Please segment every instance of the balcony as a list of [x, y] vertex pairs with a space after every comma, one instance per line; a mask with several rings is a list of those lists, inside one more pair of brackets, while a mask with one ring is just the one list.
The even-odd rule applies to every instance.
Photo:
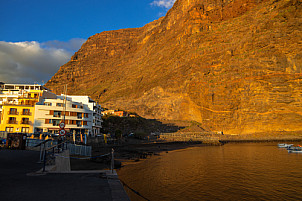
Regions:
[[22, 115], [31, 116], [33, 114], [30, 112], [22, 112]]
[[18, 115], [19, 113], [20, 112], [14, 111], [8, 111], [8, 115]]
[[26, 120], [24, 121], [22, 121], [21, 124], [29, 125], [30, 123], [30, 121]]
[[7, 124], [16, 124], [19, 123], [15, 120], [9, 120], [8, 119]]

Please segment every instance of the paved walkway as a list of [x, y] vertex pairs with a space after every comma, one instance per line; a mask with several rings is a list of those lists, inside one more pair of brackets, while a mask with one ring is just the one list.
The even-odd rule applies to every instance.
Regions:
[[100, 201], [123, 200], [129, 200], [129, 199], [123, 190], [117, 177], [109, 177], [103, 173], [89, 172], [91, 173], [83, 172], [79, 172], [71, 174], [67, 173], [37, 174], [36, 172], [42, 168], [42, 164], [37, 163], [39, 159], [39, 152], [23, 150], [0, 150], [0, 200], [11, 200], [33, 201], [48, 200], [55, 201], [53, 200], [76, 201], [87, 200], [92, 201], [96, 200]]

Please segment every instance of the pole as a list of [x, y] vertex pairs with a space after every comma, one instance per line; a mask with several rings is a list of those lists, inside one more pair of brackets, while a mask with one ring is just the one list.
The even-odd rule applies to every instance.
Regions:
[[114, 150], [112, 147], [112, 149], [111, 156], [112, 154], [111, 163], [111, 171], [113, 174], [114, 168]]
[[47, 158], [46, 153], [46, 149], [45, 144], [44, 142], [43, 153], [44, 153], [43, 156], [43, 172], [45, 172], [46, 160], [46, 156]]
[[40, 158], [39, 163], [43, 162], [42, 161], [42, 143], [40, 146]]
[[[67, 100], [66, 102], [67, 96], [67, 84], [65, 85], [65, 89], [64, 104], [64, 117], [63, 121], [66, 127], [65, 121], [66, 115], [66, 104]], [[65, 136], [62, 136], [62, 140], [64, 140], [64, 137], [66, 139], [65, 135], [67, 134], [63, 135]]]
[[67, 96], [67, 85], [66, 83], [65, 90], [64, 103], [64, 124], [65, 122], [65, 118], [66, 108], [66, 104], [67, 100], [66, 102]]

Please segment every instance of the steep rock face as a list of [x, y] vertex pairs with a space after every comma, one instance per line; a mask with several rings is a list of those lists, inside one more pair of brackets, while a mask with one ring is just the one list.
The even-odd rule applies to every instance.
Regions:
[[201, 122], [206, 130], [223, 130], [227, 133], [244, 133], [278, 131], [294, 131], [301, 130], [302, 122], [302, 57], [301, 2], [297, 0], [273, 0], [269, 1], [253, 0], [227, 1], [204, 0], [178, 0], [166, 16], [141, 28], [104, 32], [90, 37], [68, 63], [63, 66], [46, 85], [57, 93], [62, 93], [64, 84], [68, 84], [68, 94], [87, 94], [99, 101], [106, 107], [117, 108], [134, 111], [147, 118], [194, 120]]

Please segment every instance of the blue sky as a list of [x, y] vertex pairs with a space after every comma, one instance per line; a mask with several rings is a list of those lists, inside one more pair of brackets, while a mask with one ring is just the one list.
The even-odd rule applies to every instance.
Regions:
[[72, 0], [0, 0], [0, 81], [8, 83], [36, 83], [46, 82], [58, 70], [60, 66], [67, 62], [75, 51], [77, 51], [85, 40], [94, 34], [109, 30], [140, 27], [165, 15], [169, 8], [171, 8], [175, 0]]

